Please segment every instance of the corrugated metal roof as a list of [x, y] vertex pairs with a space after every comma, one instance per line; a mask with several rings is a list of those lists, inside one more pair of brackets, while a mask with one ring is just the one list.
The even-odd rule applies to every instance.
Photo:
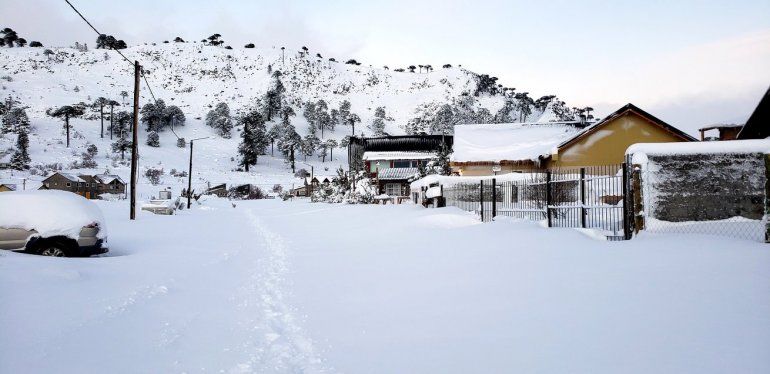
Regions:
[[419, 174], [419, 168], [387, 168], [379, 170], [377, 177], [381, 180], [407, 180], [412, 177]]

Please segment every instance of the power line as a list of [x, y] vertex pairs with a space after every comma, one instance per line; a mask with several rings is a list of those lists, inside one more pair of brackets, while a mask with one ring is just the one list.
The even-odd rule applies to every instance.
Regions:
[[[80, 17], [84, 22], [100, 36], [103, 35], [107, 35], [100, 32], [94, 27], [92, 23], [85, 18], [81, 12], [79, 12], [69, 0], [64, 0]], [[140, 74], [144, 81], [156, 105], [159, 103], [147, 79], [143, 67], [140, 71]], [[132, 65], [135, 64], [131, 60], [124, 55], [119, 49], [111, 49], [116, 52], [127, 62]]]

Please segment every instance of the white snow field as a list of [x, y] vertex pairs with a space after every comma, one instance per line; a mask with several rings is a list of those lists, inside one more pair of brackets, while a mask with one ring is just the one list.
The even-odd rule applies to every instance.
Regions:
[[770, 252], [765, 244], [727, 238], [691, 235], [643, 235], [627, 242], [602, 242], [572, 229], [548, 229], [531, 222], [505, 220], [484, 224], [456, 208], [426, 209], [412, 205], [389, 206], [325, 204], [275, 201], [235, 202], [212, 198], [174, 216], [157, 216], [141, 211], [136, 222], [129, 222], [126, 202], [99, 202], [109, 228], [110, 254], [92, 258], [50, 258], [0, 251], [0, 373], [197, 373], [204, 372], [493, 373], [768, 373], [770, 369]]

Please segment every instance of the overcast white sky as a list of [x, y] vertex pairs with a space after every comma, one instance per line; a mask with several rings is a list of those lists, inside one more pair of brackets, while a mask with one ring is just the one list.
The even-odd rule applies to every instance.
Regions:
[[[411, 1], [321, 1], [101, 0], [71, 0], [102, 32], [124, 39], [130, 44], [171, 39], [177, 35], [189, 40], [199, 40], [217, 31], [227, 43], [239, 48], [250, 41], [262, 47], [279, 46], [298, 48], [305, 44], [314, 52], [339, 59], [355, 58], [364, 64], [397, 66], [450, 63], [499, 77], [502, 83], [537, 96], [554, 93], [573, 106], [593, 106], [603, 115], [630, 101], [667, 121], [688, 130], [718, 121], [742, 121], [748, 116], [770, 83], [770, 0], [739, 1], [563, 1], [433, 0]], [[0, 26], [10, 26], [28, 40], [39, 40], [46, 45], [71, 45], [75, 40], [93, 43], [94, 35], [62, 0], [0, 0]]]

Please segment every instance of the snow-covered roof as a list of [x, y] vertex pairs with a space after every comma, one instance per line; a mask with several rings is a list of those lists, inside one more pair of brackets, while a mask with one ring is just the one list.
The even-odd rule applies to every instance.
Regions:
[[642, 163], [646, 159], [646, 155], [665, 155], [713, 153], [718, 154], [733, 153], [770, 153], [770, 139], [760, 139], [758, 140], [735, 140], [725, 141], [691, 142], [655, 143], [640, 143], [632, 145], [626, 150], [626, 154], [633, 155], [633, 163]]
[[81, 182], [85, 182], [83, 179], [78, 176], [72, 174], [59, 172], [57, 173], [56, 173], [73, 182], [77, 182], [75, 183]]
[[433, 152], [417, 152], [395, 151], [368, 151], [363, 154], [362, 158], [364, 161], [387, 160], [418, 160], [431, 159], [436, 157], [436, 154]]
[[[337, 176], [335, 175], [314, 175], [313, 178], [314, 178], [320, 183], [324, 183], [325, 180], [329, 182], [330, 182], [337, 178]], [[311, 177], [306, 177], [305, 180], [306, 183], [309, 184], [311, 183], [312, 179]]]
[[385, 168], [378, 171], [377, 178], [381, 180], [406, 180], [419, 174], [419, 168]]
[[0, 207], [0, 227], [13, 228], [20, 228], [30, 230], [34, 229], [43, 237], [61, 235], [77, 239], [83, 227], [93, 223], [98, 223], [102, 228], [98, 235], [102, 239], [106, 234], [103, 215], [97, 206], [83, 197], [70, 192], [54, 190], [29, 190], [0, 193]]
[[13, 191], [15, 191], [17, 189], [17, 185], [16, 184], [4, 183], [0, 183], [0, 186], [5, 186], [9, 189]]
[[95, 178], [100, 182], [104, 184], [108, 184], [116, 180], [120, 182], [121, 183], [125, 184], [125, 182], [118, 175], [102, 174], [92, 176]]
[[578, 133], [579, 129], [572, 125], [547, 123], [529, 124], [511, 123], [513, 124], [496, 124], [462, 125], [455, 127], [453, 153], [450, 161], [457, 162], [473, 162], [488, 161], [492, 162], [526, 160], [535, 160], [542, 156], [551, 154], [560, 143], [572, 137]]

